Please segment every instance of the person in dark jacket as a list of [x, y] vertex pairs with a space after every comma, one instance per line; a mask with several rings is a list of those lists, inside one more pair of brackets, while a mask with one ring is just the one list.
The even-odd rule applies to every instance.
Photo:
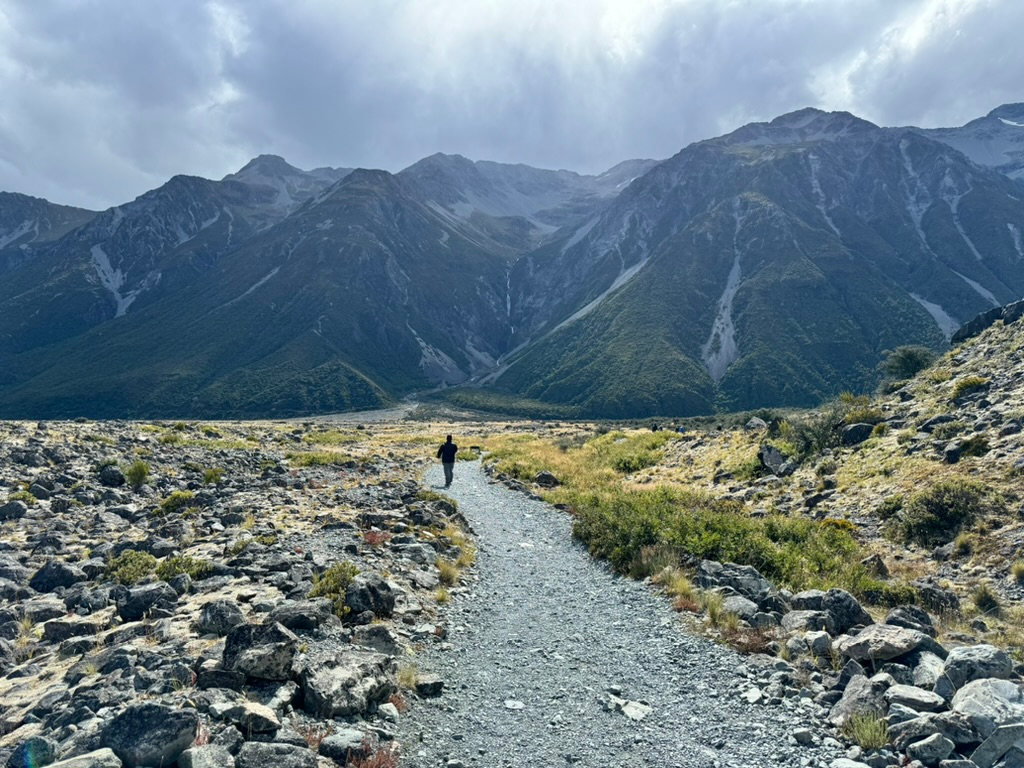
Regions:
[[458, 446], [453, 441], [452, 435], [448, 435], [445, 443], [440, 446], [437, 452], [437, 457], [441, 459], [445, 478], [445, 488], [450, 487], [453, 477], [453, 472], [456, 454], [458, 450]]

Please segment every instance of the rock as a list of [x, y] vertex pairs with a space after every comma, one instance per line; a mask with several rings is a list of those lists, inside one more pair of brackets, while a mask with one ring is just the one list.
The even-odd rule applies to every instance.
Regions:
[[417, 681], [415, 688], [417, 694], [425, 698], [440, 696], [444, 687], [444, 681], [438, 675], [432, 674], [422, 674]]
[[932, 576], [914, 580], [911, 584], [918, 592], [923, 606], [927, 609], [940, 614], [945, 613], [960, 613], [960, 600], [953, 591], [943, 587], [935, 581]]
[[561, 483], [553, 474], [547, 471], [542, 471], [535, 476], [534, 482], [542, 487], [551, 488], [559, 486]]
[[368, 611], [372, 611], [377, 617], [386, 618], [392, 615], [395, 603], [395, 595], [392, 589], [382, 577], [375, 573], [363, 573], [356, 576], [346, 589], [345, 602], [354, 615]]
[[103, 748], [51, 764], [47, 768], [123, 768], [123, 763], [111, 749]]
[[881, 556], [877, 553], [869, 556], [861, 560], [860, 564], [865, 567], [869, 575], [881, 579], [885, 579], [889, 578], [889, 571]]
[[318, 762], [316, 754], [306, 748], [293, 745], [274, 743], [265, 743], [249, 741], [243, 744], [235, 760], [235, 765], [240, 768], [317, 768]]
[[74, 565], [58, 560], [51, 560], [39, 569], [32, 577], [29, 582], [29, 586], [38, 592], [50, 593], [62, 588], [68, 588], [79, 582], [87, 581], [87, 577], [82, 569]]
[[913, 684], [918, 687], [934, 690], [934, 686], [942, 673], [944, 662], [941, 658], [927, 651], [922, 651], [915, 655], [913, 665]]
[[869, 765], [859, 761], [847, 758], [838, 758], [829, 763], [829, 768], [872, 768]]
[[102, 485], [108, 487], [119, 487], [124, 485], [126, 481], [123, 473], [117, 465], [107, 465], [102, 468], [99, 473], [99, 480]]
[[948, 701], [952, 699], [954, 694], [968, 682], [985, 678], [1006, 679], [1012, 671], [1013, 664], [1006, 652], [987, 644], [974, 645], [951, 649], [945, 661], [941, 675], [935, 684], [934, 691]]
[[209, 744], [201, 746], [194, 746], [184, 751], [178, 760], [178, 768], [234, 768], [235, 764], [234, 756], [224, 746]]
[[95, 635], [104, 628], [99, 622], [78, 617], [66, 619], [54, 619], [46, 622], [43, 626], [43, 638], [45, 642], [54, 643], [60, 643], [71, 638]]
[[699, 586], [705, 589], [711, 589], [717, 587], [729, 587], [739, 594], [760, 605], [764, 597], [774, 592], [772, 585], [754, 568], [750, 566], [704, 560], [699, 565], [696, 578]]
[[281, 728], [281, 723], [274, 710], [262, 704], [250, 701], [245, 701], [227, 709], [224, 713], [223, 718], [239, 725], [239, 730], [244, 734], [274, 732]]
[[862, 443], [870, 438], [874, 429], [874, 425], [865, 423], [856, 423], [845, 426], [842, 430], [840, 436], [840, 441], [843, 446], [852, 446]]
[[804, 634], [804, 640], [812, 655], [816, 658], [830, 658], [832, 651], [832, 637], [825, 631], [811, 631]]
[[362, 715], [397, 691], [392, 676], [394, 665], [393, 660], [382, 654], [357, 651], [346, 651], [334, 658], [307, 667], [302, 674], [302, 683], [306, 713], [323, 718], [344, 717], [354, 715]]
[[969, 682], [954, 695], [950, 703], [951, 710], [967, 718], [982, 737], [987, 738], [1000, 725], [1024, 722], [1024, 687], [1017, 683], [1006, 680], [990, 679], [982, 679]]
[[195, 710], [187, 709], [176, 710], [164, 705], [154, 703], [132, 704], [115, 717], [103, 730], [101, 738], [102, 746], [111, 748], [127, 768], [148, 767], [158, 768], [173, 764], [181, 753], [193, 742], [200, 720]]
[[959, 440], [953, 440], [946, 444], [942, 451], [944, 461], [949, 464], [955, 464], [960, 460], [963, 448], [963, 443]]
[[907, 756], [914, 760], [918, 760], [926, 766], [935, 766], [952, 753], [955, 747], [952, 741], [938, 733], [936, 733], [922, 740], [909, 744], [906, 750]]
[[837, 641], [838, 651], [855, 660], [877, 662], [899, 657], [912, 652], [932, 640], [924, 633], [890, 625], [873, 625], [867, 627], [855, 636]]
[[292, 672], [292, 666], [299, 642], [297, 636], [277, 622], [263, 625], [245, 624], [233, 628], [227, 635], [223, 656], [223, 667], [230, 671], [240, 672], [251, 678], [270, 680], [290, 680]]
[[28, 507], [26, 503], [20, 500], [12, 500], [0, 506], [0, 523], [24, 518], [28, 511]]
[[798, 728], [793, 731], [791, 735], [796, 743], [805, 746], [813, 745], [814, 739], [813, 732], [807, 728]]
[[795, 470], [795, 466], [775, 447], [766, 443], [760, 446], [758, 453], [758, 458], [763, 468], [772, 474], [782, 477], [788, 476]]
[[743, 428], [748, 431], [760, 431], [768, 429], [768, 424], [764, 419], [754, 416], [749, 419]]
[[898, 684], [889, 688], [885, 694], [885, 699], [890, 705], [895, 704], [906, 706], [918, 712], [933, 712], [942, 710], [946, 708], [946, 701], [936, 693], [909, 685]]
[[981, 740], [981, 736], [967, 717], [957, 712], [944, 712], [940, 713], [928, 713], [904, 722], [894, 724], [889, 727], [890, 742], [898, 749], [904, 749], [909, 744], [938, 733], [949, 739], [956, 745], [975, 744]]
[[268, 617], [268, 621], [275, 621], [292, 630], [313, 630], [330, 620], [333, 615], [333, 608], [330, 600], [326, 598], [317, 598], [309, 600], [285, 601], [274, 609]]
[[162, 581], [131, 588], [117, 600], [117, 611], [120, 618], [127, 622], [142, 620], [157, 610], [166, 609], [174, 605], [178, 599], [178, 595], [170, 585]]
[[32, 736], [19, 743], [6, 761], [6, 768], [36, 768], [53, 763], [56, 757], [57, 744], [49, 739], [41, 736]]
[[996, 728], [972, 754], [970, 758], [978, 768], [990, 768], [1015, 744], [1024, 739], [1024, 724], [1019, 723]]
[[828, 612], [817, 610], [794, 610], [784, 615], [782, 621], [782, 628], [789, 632], [816, 631], [823, 631], [831, 635], [836, 634], [836, 628], [832, 617]]
[[734, 614], [738, 616], [745, 621], [750, 622], [759, 610], [758, 605], [752, 601], [744, 597], [737, 595], [732, 595], [724, 599], [723, 604], [723, 609], [727, 612]]
[[226, 635], [235, 627], [245, 623], [245, 618], [241, 609], [234, 600], [216, 600], [202, 605], [196, 629], [202, 634], [212, 634], [220, 636]]
[[372, 624], [356, 627], [353, 631], [352, 642], [386, 655], [397, 656], [401, 654], [402, 650], [397, 637], [388, 627], [380, 624]]
[[334, 760], [337, 765], [349, 765], [351, 761], [363, 759], [369, 756], [371, 751], [370, 740], [366, 733], [355, 728], [347, 727], [340, 730], [324, 738], [319, 745], [319, 754]]
[[917, 606], [905, 605], [891, 609], [885, 618], [884, 624], [906, 628], [925, 633], [934, 638], [937, 633], [931, 618], [927, 612]]
[[887, 687], [884, 682], [872, 679], [860, 675], [852, 678], [846, 686], [841, 699], [832, 708], [829, 714], [829, 721], [837, 727], [842, 728], [854, 715], [865, 714], [875, 714], [881, 717], [885, 714], [885, 706], [884, 695]]

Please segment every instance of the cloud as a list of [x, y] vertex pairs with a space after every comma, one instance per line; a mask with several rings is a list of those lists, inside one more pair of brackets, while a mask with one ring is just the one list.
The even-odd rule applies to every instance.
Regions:
[[127, 200], [181, 172], [220, 178], [260, 152], [277, 153], [299, 166], [369, 166], [397, 170], [436, 150], [470, 157], [595, 172], [629, 157], [667, 157], [691, 142], [808, 105], [847, 110], [883, 124], [959, 125], [1021, 95], [1014, 75], [1024, 69], [1024, 53], [1011, 36], [1024, 20], [1024, 5], [1011, 0], [496, 0], [167, 0], [0, 0], [0, 188], [98, 208]]

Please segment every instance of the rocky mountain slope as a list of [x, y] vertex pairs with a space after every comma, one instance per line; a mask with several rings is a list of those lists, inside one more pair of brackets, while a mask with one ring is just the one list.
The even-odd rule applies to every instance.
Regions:
[[42, 199], [9, 192], [0, 192], [0, 274], [26, 261], [44, 244], [60, 238], [69, 231], [85, 224], [96, 214], [92, 211], [54, 204]]
[[922, 134], [945, 143], [961, 152], [977, 164], [993, 168], [1010, 177], [1018, 180], [1024, 177], [1024, 103], [1001, 105], [984, 117], [973, 120], [959, 128], [914, 129]]
[[[467, 383], [591, 416], [685, 415], [759, 406], [811, 405], [842, 391], [871, 389], [883, 350], [909, 343], [941, 349], [962, 321], [1024, 295], [1023, 204], [1012, 163], [1018, 108], [1009, 104], [960, 130], [883, 129], [848, 114], [803, 110], [689, 146], [667, 162], [627, 161], [596, 177], [434, 155], [397, 174], [327, 168], [301, 172], [276, 156], [262, 156], [219, 182], [181, 176], [129, 203], [97, 215], [53, 209], [33, 244], [21, 241], [37, 228], [22, 196], [0, 199], [5, 277], [0, 283], [0, 415], [136, 414], [234, 416], [372, 407], [409, 393]], [[981, 156], [981, 146], [998, 132], [998, 153]]]

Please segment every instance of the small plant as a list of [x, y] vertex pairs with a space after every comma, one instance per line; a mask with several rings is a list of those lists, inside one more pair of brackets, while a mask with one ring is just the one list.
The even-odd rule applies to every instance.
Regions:
[[388, 700], [396, 709], [400, 714], [405, 713], [409, 708], [408, 702], [401, 693], [395, 693], [390, 695]]
[[168, 581], [178, 575], [184, 573], [188, 574], [193, 580], [201, 579], [213, 572], [213, 564], [208, 561], [187, 556], [175, 556], [167, 558], [157, 566], [155, 572], [158, 578], [164, 581]]
[[8, 498], [9, 501], [23, 501], [26, 505], [31, 507], [36, 505], [37, 501], [36, 497], [33, 494], [26, 490], [19, 490], [10, 494]]
[[889, 739], [887, 725], [884, 719], [876, 713], [869, 712], [854, 714], [841, 729], [842, 734], [851, 742], [859, 746], [863, 749], [879, 749], [888, 744]]
[[160, 503], [160, 511], [164, 514], [171, 514], [189, 506], [196, 496], [192, 491], [183, 490], [185, 491], [174, 491]]
[[457, 583], [460, 573], [459, 569], [454, 562], [443, 558], [439, 558], [436, 563], [439, 578], [442, 584], [446, 586], [452, 586]]
[[398, 670], [396, 680], [399, 688], [406, 690], [414, 690], [419, 681], [419, 672], [414, 664], [400, 664]]
[[240, 530], [252, 530], [255, 526], [256, 522], [256, 518], [254, 513], [250, 512], [245, 515], [245, 516], [239, 526]]
[[439, 587], [434, 592], [434, 599], [437, 604], [447, 604], [451, 599], [450, 592], [445, 587]]
[[153, 573], [156, 569], [157, 561], [153, 555], [131, 549], [127, 549], [109, 563], [107, 567], [107, 573], [118, 582], [127, 586], [133, 585], [143, 578]]
[[360, 749], [361, 753], [367, 756], [349, 760], [348, 767], [353, 768], [397, 768], [399, 764], [399, 751], [397, 745], [390, 743], [386, 745], [374, 747], [367, 736]]
[[428, 502], [433, 502], [442, 501], [452, 505], [453, 508], [457, 510], [458, 508], [457, 502], [453, 499], [447, 496], [431, 490], [427, 490], [419, 490], [416, 494], [416, 498], [421, 501]]
[[700, 594], [699, 599], [700, 606], [705, 612], [711, 625], [718, 626], [722, 620], [725, 613], [724, 604], [724, 599], [721, 593], [716, 591], [705, 591]]
[[969, 375], [957, 380], [953, 385], [951, 395], [951, 399], [956, 400], [983, 390], [987, 388], [990, 384], [990, 380], [981, 376], [973, 375]]
[[998, 595], [992, 587], [986, 583], [981, 583], [972, 591], [971, 598], [974, 605], [982, 614], [997, 617], [1001, 614], [1001, 604]]
[[989, 442], [986, 436], [979, 434], [975, 434], [963, 441], [960, 447], [961, 456], [966, 457], [979, 457], [985, 455], [989, 450]]
[[342, 617], [348, 613], [349, 609], [345, 602], [345, 594], [348, 586], [359, 572], [358, 568], [351, 562], [344, 561], [336, 563], [319, 575], [314, 575], [313, 586], [308, 596], [309, 598], [324, 597], [331, 599], [335, 615]]
[[150, 466], [145, 460], [138, 460], [122, 469], [124, 476], [131, 487], [136, 490], [145, 485], [149, 478], [150, 474]]
[[882, 422], [875, 424], [875, 425], [872, 431], [872, 436], [877, 437], [883, 437], [889, 433], [890, 429], [889, 424]]
[[218, 485], [222, 480], [225, 470], [222, 468], [216, 467], [218, 468], [212, 468], [206, 469], [203, 473], [203, 485]]
[[1024, 583], [1024, 561], [1018, 560], [1012, 564], [1010, 571], [1012, 578], [1018, 583]]
[[371, 530], [363, 532], [363, 539], [370, 547], [378, 547], [389, 541], [392, 537], [390, 532], [377, 530]]
[[322, 741], [330, 734], [332, 730], [331, 726], [325, 724], [308, 721], [295, 725], [295, 730], [304, 740], [310, 750], [317, 751]]
[[182, 441], [182, 437], [180, 433], [176, 432], [166, 432], [158, 438], [158, 443], [165, 445], [179, 445]]
[[677, 551], [667, 544], [645, 546], [640, 549], [630, 565], [629, 573], [633, 578], [642, 579], [659, 573], [665, 570], [673, 568], [679, 564], [679, 556]]
[[205, 746], [209, 744], [211, 740], [211, 734], [209, 724], [205, 718], [201, 718], [198, 724], [195, 737], [192, 743], [193, 746]]
[[976, 543], [976, 536], [966, 533], [960, 533], [954, 540], [953, 545], [953, 553], [958, 557], [966, 557], [974, 554]]

